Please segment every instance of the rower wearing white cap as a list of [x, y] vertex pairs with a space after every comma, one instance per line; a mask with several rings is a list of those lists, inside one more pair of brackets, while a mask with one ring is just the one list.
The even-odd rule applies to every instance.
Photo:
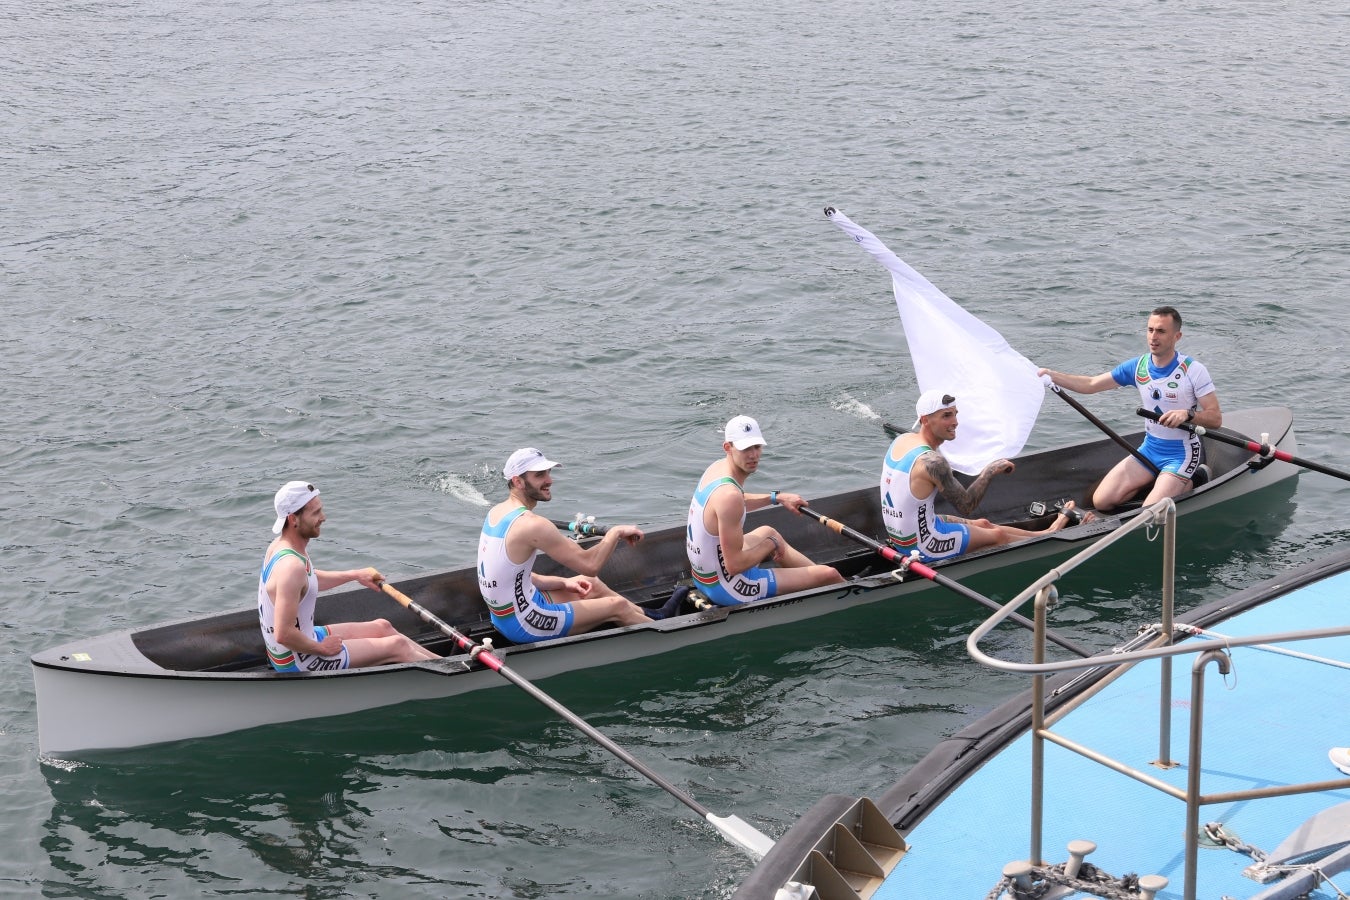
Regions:
[[268, 546], [260, 575], [258, 594], [260, 624], [269, 662], [277, 671], [305, 673], [439, 658], [382, 619], [315, 626], [315, 608], [319, 592], [353, 581], [375, 591], [382, 576], [374, 567], [341, 571], [316, 570], [306, 552], [309, 541], [317, 537], [326, 518], [317, 488], [305, 481], [291, 481], [282, 486], [273, 497], [276, 519], [271, 531], [279, 536]]
[[687, 553], [698, 589], [716, 604], [728, 606], [843, 581], [838, 572], [831, 566], [816, 564], [791, 546], [775, 528], [765, 524], [745, 533], [744, 526], [747, 511], [780, 504], [798, 514], [807, 501], [797, 494], [779, 491], [749, 495], [743, 490], [746, 479], [757, 470], [765, 442], [757, 420], [742, 414], [731, 419], [724, 428], [724, 457], [711, 464], [705, 471], [691, 501], [688, 518]]
[[891, 444], [883, 462], [880, 484], [882, 517], [891, 543], [905, 553], [918, 549], [923, 561], [933, 561], [994, 545], [1005, 544], [1064, 528], [1070, 519], [1062, 511], [1045, 531], [1037, 532], [994, 523], [989, 520], [937, 515], [934, 506], [939, 493], [963, 516], [973, 515], [994, 476], [1014, 472], [1014, 463], [1004, 458], [990, 462], [968, 487], [961, 485], [939, 447], [955, 437], [958, 424], [956, 397], [939, 389], [924, 392], [916, 403], [917, 418], [910, 432], [900, 435]]
[[[636, 544], [644, 535], [635, 525], [611, 525], [599, 542], [586, 548], [562, 535], [552, 521], [532, 512], [539, 502], [551, 500], [552, 469], [559, 466], [536, 448], [521, 448], [510, 456], [503, 469], [509, 492], [508, 499], [494, 506], [485, 517], [478, 552], [479, 589], [489, 609], [494, 627], [514, 643], [528, 643], [585, 632], [602, 625], [634, 625], [673, 613], [687, 591], [679, 591], [663, 609], [650, 613], [615, 592], [596, 577], [620, 543]], [[540, 552], [580, 575], [565, 577], [533, 573], [533, 565]]]

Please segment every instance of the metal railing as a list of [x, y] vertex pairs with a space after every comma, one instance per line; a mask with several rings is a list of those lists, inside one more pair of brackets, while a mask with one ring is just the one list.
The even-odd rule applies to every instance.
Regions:
[[[1033, 675], [1031, 769], [1031, 822], [1029, 860], [1033, 866], [1043, 866], [1042, 847], [1045, 743], [1049, 741], [1186, 803], [1186, 830], [1184, 899], [1195, 900], [1199, 835], [1199, 809], [1203, 805], [1350, 788], [1350, 778], [1264, 788], [1203, 794], [1201, 788], [1205, 669], [1212, 663], [1225, 675], [1231, 663], [1229, 650], [1236, 647], [1283, 643], [1350, 635], [1350, 627], [1312, 629], [1215, 640], [1189, 640], [1181, 645], [1173, 645], [1176, 529], [1176, 508], [1170, 498], [1146, 508], [1126, 524], [1042, 576], [999, 609], [969, 636], [966, 649], [977, 662], [998, 670]], [[1047, 609], [1057, 597], [1056, 583], [1070, 572], [1134, 532], [1162, 527], [1163, 557], [1161, 622], [1150, 629], [1141, 649], [1125, 649], [1087, 658], [1046, 663]], [[1171, 759], [1172, 658], [1183, 655], [1197, 657], [1192, 667], [1187, 786], [1183, 790], [1049, 730], [1052, 726], [1135, 664], [1156, 658], [1160, 665], [1159, 736], [1157, 768], [1172, 768], [1179, 764]], [[1035, 600], [1033, 662], [1012, 662], [991, 657], [979, 648], [980, 641], [1034, 595]], [[1047, 718], [1045, 711], [1047, 675], [1065, 672], [1105, 668], [1115, 669], [1083, 694], [1066, 703]]]

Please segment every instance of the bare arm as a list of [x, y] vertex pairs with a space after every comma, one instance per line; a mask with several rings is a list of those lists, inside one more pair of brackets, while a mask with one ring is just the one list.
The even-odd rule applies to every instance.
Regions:
[[[507, 549], [509, 557], [514, 561], [522, 561], [536, 549], [567, 568], [586, 576], [596, 577], [621, 542], [634, 543], [642, 539], [643, 532], [634, 525], [612, 525], [598, 543], [585, 547], [566, 537], [548, 520], [531, 513], [522, 516], [508, 532]], [[539, 588], [543, 590], [557, 589], [561, 584]]]
[[785, 491], [777, 491], [770, 494], [744, 494], [745, 507], [748, 512], [774, 505], [781, 505], [796, 514], [800, 514], [801, 508], [808, 505], [806, 500], [798, 494]]
[[729, 574], [734, 576], [758, 565], [777, 555], [779, 548], [773, 541], [756, 537], [752, 543], [747, 543], [742, 521], [743, 502], [741, 492], [723, 488], [713, 493], [704, 514], [712, 513], [716, 520], [716, 534], [721, 545], [723, 562]]
[[964, 516], [971, 516], [982, 501], [994, 476], [1013, 471], [1013, 465], [1009, 460], [1001, 459], [990, 462], [968, 488], [963, 486], [956, 478], [947, 459], [935, 450], [920, 455], [919, 461], [924, 464], [925, 474], [937, 487], [942, 496]]
[[357, 581], [367, 588], [374, 590], [380, 590], [377, 583], [384, 580], [383, 576], [373, 567], [341, 571], [315, 570], [319, 591], [325, 591], [352, 581]]
[[268, 583], [274, 606], [274, 638], [280, 644], [295, 652], [323, 655], [334, 655], [340, 651], [342, 643], [338, 635], [331, 634], [322, 642], [315, 641], [306, 636], [297, 626], [299, 602], [306, 589], [308, 580], [304, 564], [295, 558], [285, 558], [277, 564]]
[[1038, 375], [1049, 375], [1054, 383], [1061, 387], [1077, 393], [1090, 394], [1100, 392], [1118, 387], [1111, 373], [1107, 372], [1094, 376], [1067, 374], [1044, 368], [1038, 369]]
[[1212, 392], [1198, 399], [1199, 410], [1195, 415], [1193, 423], [1208, 428], [1214, 428], [1222, 426], [1222, 414], [1218, 397], [1216, 392]]

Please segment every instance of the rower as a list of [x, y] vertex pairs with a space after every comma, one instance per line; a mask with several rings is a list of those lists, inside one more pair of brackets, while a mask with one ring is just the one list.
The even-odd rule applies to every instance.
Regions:
[[1072, 501], [1065, 503], [1047, 530], [1033, 531], [994, 523], [986, 518], [976, 519], [936, 514], [934, 504], [939, 493], [965, 517], [974, 514], [994, 476], [1013, 473], [1015, 466], [1009, 459], [997, 459], [987, 464], [968, 487], [959, 483], [947, 458], [940, 452], [941, 445], [955, 438], [958, 425], [956, 397], [939, 389], [924, 392], [916, 403], [917, 418], [911, 432], [898, 435], [889, 447], [883, 462], [880, 485], [882, 515], [891, 543], [904, 553], [917, 550], [925, 563], [952, 557], [971, 551], [1010, 543], [1060, 530], [1069, 523], [1075, 509]]
[[[552, 469], [559, 466], [533, 447], [516, 450], [503, 466], [509, 497], [493, 507], [485, 517], [478, 550], [479, 590], [489, 609], [493, 626], [504, 636], [515, 643], [530, 643], [589, 631], [604, 625], [635, 625], [676, 614], [689, 589], [677, 588], [663, 608], [647, 612], [603, 583], [597, 576], [615, 550], [622, 544], [634, 545], [642, 539], [644, 533], [635, 525], [610, 525], [600, 540], [586, 548], [562, 535], [554, 522], [533, 512], [538, 503], [551, 500]], [[553, 576], [533, 572], [534, 561], [541, 552], [579, 575]]]

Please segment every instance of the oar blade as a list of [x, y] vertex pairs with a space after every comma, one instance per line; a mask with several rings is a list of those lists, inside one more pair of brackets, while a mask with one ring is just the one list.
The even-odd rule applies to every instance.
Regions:
[[774, 841], [747, 822], [735, 815], [721, 816], [709, 813], [706, 818], [727, 840], [738, 847], [756, 860], [763, 858], [774, 845]]

